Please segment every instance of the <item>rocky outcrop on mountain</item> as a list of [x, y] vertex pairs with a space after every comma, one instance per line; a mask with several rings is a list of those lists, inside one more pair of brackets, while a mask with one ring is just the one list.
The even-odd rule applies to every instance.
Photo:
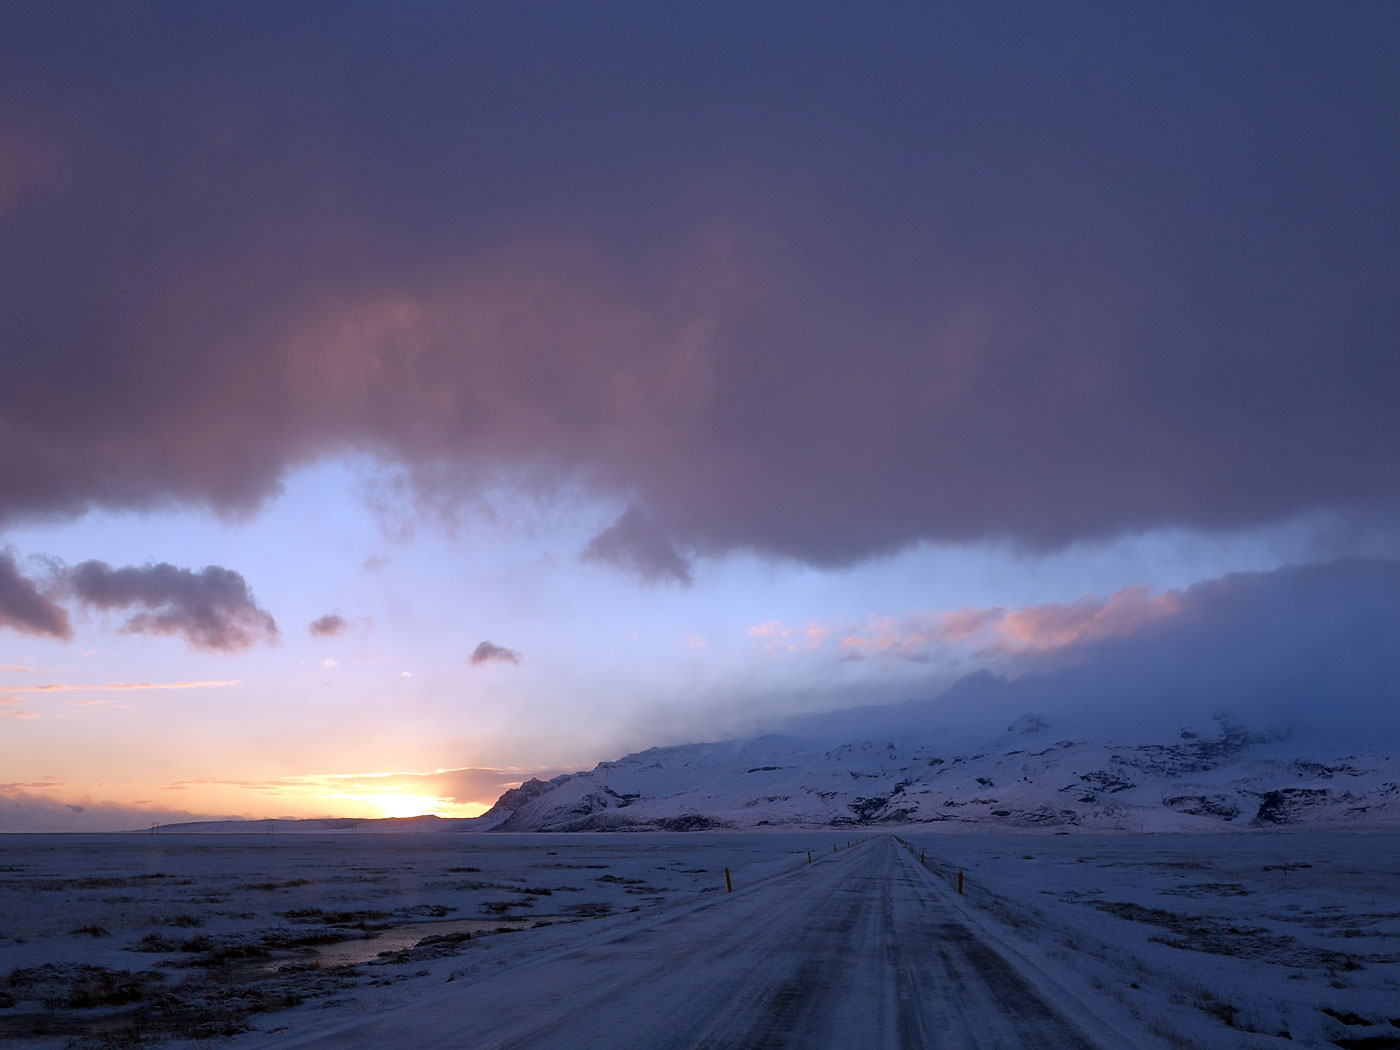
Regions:
[[561, 782], [567, 781], [573, 774], [566, 774], [547, 782], [534, 778], [530, 778], [517, 787], [508, 790], [501, 795], [491, 809], [476, 819], [479, 826], [496, 830], [502, 829], [519, 810], [538, 797], [551, 791]]

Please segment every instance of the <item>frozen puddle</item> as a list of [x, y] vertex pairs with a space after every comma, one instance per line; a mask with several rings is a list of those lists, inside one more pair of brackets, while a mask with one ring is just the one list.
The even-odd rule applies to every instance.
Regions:
[[[421, 947], [448, 946], [454, 942], [498, 932], [516, 932], [538, 926], [579, 921], [575, 915], [539, 915], [519, 918], [447, 919], [406, 923], [370, 933], [366, 936], [301, 950], [297, 957], [300, 962], [315, 962], [325, 969], [373, 962], [381, 958]], [[267, 961], [262, 969], [275, 970], [286, 965], [285, 959]]]

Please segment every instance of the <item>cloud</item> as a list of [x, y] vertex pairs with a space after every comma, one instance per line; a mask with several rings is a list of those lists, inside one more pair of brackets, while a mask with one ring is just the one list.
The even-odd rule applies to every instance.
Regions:
[[661, 528], [640, 508], [633, 506], [628, 508], [615, 522], [592, 539], [582, 555], [583, 560], [613, 565], [649, 582], [671, 582], [688, 585], [693, 582], [689, 565], [676, 551], [672, 542]]
[[145, 609], [128, 617], [122, 629], [128, 633], [179, 634], [194, 648], [222, 651], [245, 649], [259, 641], [276, 642], [279, 632], [271, 615], [258, 606], [241, 574], [215, 565], [196, 572], [166, 563], [114, 568], [100, 561], [87, 561], [66, 572], [66, 585], [81, 603], [101, 609], [121, 609], [135, 606]]
[[[999, 732], [1009, 721], [1030, 710], [1043, 714], [1062, 736], [1112, 733], [1126, 738], [1168, 733], [1194, 723], [1199, 729], [1220, 709], [1256, 727], [1293, 727], [1302, 739], [1348, 748], [1385, 748], [1400, 745], [1400, 672], [1393, 655], [1395, 638], [1400, 635], [1400, 561], [1344, 560], [1318, 566], [1291, 566], [1268, 572], [1232, 574], [1153, 597], [1145, 593], [1039, 608], [1024, 620], [1034, 625], [1029, 645], [1022, 625], [978, 653], [984, 669], [922, 699], [884, 708], [864, 708], [806, 719], [805, 730], [827, 734], [951, 731], [960, 727], [983, 734]], [[1015, 615], [1009, 612], [995, 619], [994, 632]], [[921, 643], [943, 642], [934, 629]]]
[[[633, 509], [590, 545], [591, 557], [652, 579], [686, 581], [686, 552], [748, 551], [837, 566], [918, 541], [1008, 540], [1041, 547], [1161, 525], [1230, 530], [1322, 509], [1394, 524], [1400, 507], [1396, 267], [1393, 110], [1400, 74], [1388, 50], [1400, 27], [1395, 5], [1371, 5], [1342, 20], [1300, 5], [1264, 21], [1223, 5], [1201, 5], [1194, 18], [1028, 7], [1012, 42], [994, 8], [918, 6], [874, 20], [851, 7], [799, 28], [781, 6], [731, 20], [658, 8], [625, 22], [556, 19], [531, 9], [312, 6], [273, 20], [214, 10], [158, 22], [133, 41], [118, 8], [93, 11], [74, 35], [60, 5], [28, 5], [3, 17], [0, 141], [31, 143], [19, 168], [1, 175], [7, 253], [1, 265], [0, 522], [183, 503], [234, 513], [261, 506], [296, 464], [366, 451], [450, 502], [507, 480], [548, 493], [565, 481]], [[135, 65], [151, 79], [112, 76]]]
[[126, 805], [83, 797], [73, 801], [60, 800], [49, 793], [63, 785], [55, 782], [39, 782], [28, 784], [0, 785], [0, 832], [108, 832], [146, 829], [153, 823], [169, 823], [232, 818], [198, 814], [156, 806]]
[[348, 627], [348, 623], [344, 617], [335, 613], [328, 613], [312, 621], [309, 625], [309, 632], [315, 637], [327, 637], [342, 634]]
[[748, 627], [748, 634], [760, 643], [767, 652], [785, 651], [794, 652], [801, 650], [814, 651], [822, 648], [831, 632], [827, 626], [816, 621], [810, 621], [803, 625], [788, 625], [776, 620], [770, 620]]
[[20, 574], [12, 550], [0, 548], [0, 627], [6, 627], [30, 634], [66, 639], [73, 636], [66, 611], [43, 594], [32, 580]]
[[850, 630], [840, 641], [845, 655], [858, 658], [876, 654], [907, 659], [927, 659], [934, 651], [956, 647], [977, 646], [981, 651], [1009, 653], [1060, 649], [1109, 638], [1131, 635], [1156, 620], [1181, 614], [1182, 602], [1180, 592], [1155, 593], [1145, 586], [1132, 586], [1102, 598], [1087, 595], [1075, 601], [1007, 609], [1001, 606], [918, 613], [900, 620], [887, 617], [872, 618], [866, 625]]
[[27, 685], [9, 685], [2, 687], [7, 692], [36, 692], [40, 693], [61, 692], [118, 692], [160, 690], [180, 690], [202, 688], [216, 688], [233, 686], [239, 684], [238, 680], [185, 680], [166, 682], [114, 682], [95, 684], [48, 683]]
[[523, 658], [519, 652], [496, 644], [488, 640], [484, 640], [477, 645], [470, 656], [470, 664], [475, 667], [491, 662], [498, 662], [514, 664], [519, 664]]

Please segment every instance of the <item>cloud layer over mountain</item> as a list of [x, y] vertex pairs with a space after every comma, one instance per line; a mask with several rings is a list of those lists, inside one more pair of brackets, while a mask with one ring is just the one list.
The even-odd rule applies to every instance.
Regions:
[[[988, 669], [966, 677], [938, 696], [886, 707], [857, 708], [799, 720], [798, 730], [847, 741], [885, 733], [950, 731], [985, 736], [1027, 713], [1039, 714], [1065, 735], [1117, 734], [1140, 740], [1145, 733], [1173, 735], [1180, 727], [1207, 725], [1214, 714], [1222, 711], [1256, 729], [1273, 727], [1341, 747], [1382, 747], [1400, 745], [1400, 663], [1395, 656], [1395, 639], [1400, 636], [1400, 562], [1358, 560], [1256, 573], [1233, 574], [1157, 597], [1171, 612], [1134, 620], [1112, 632], [1068, 637], [1058, 646], [986, 649], [982, 654]], [[1053, 609], [1027, 610], [1042, 621], [1052, 619]]]

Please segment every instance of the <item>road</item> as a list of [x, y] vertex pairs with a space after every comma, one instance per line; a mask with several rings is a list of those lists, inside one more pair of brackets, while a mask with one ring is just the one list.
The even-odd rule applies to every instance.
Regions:
[[1123, 1045], [1117, 1040], [1094, 1041], [956, 916], [945, 889], [893, 837], [881, 836], [764, 881], [623, 931], [604, 934], [596, 942], [485, 976], [435, 986], [431, 995], [406, 1006], [261, 1041], [274, 1050], [329, 1050], [350, 1047], [391, 1047], [397, 1050], [619, 1050], [626, 1047], [653, 1050], [900, 1048], [1084, 1050]]

